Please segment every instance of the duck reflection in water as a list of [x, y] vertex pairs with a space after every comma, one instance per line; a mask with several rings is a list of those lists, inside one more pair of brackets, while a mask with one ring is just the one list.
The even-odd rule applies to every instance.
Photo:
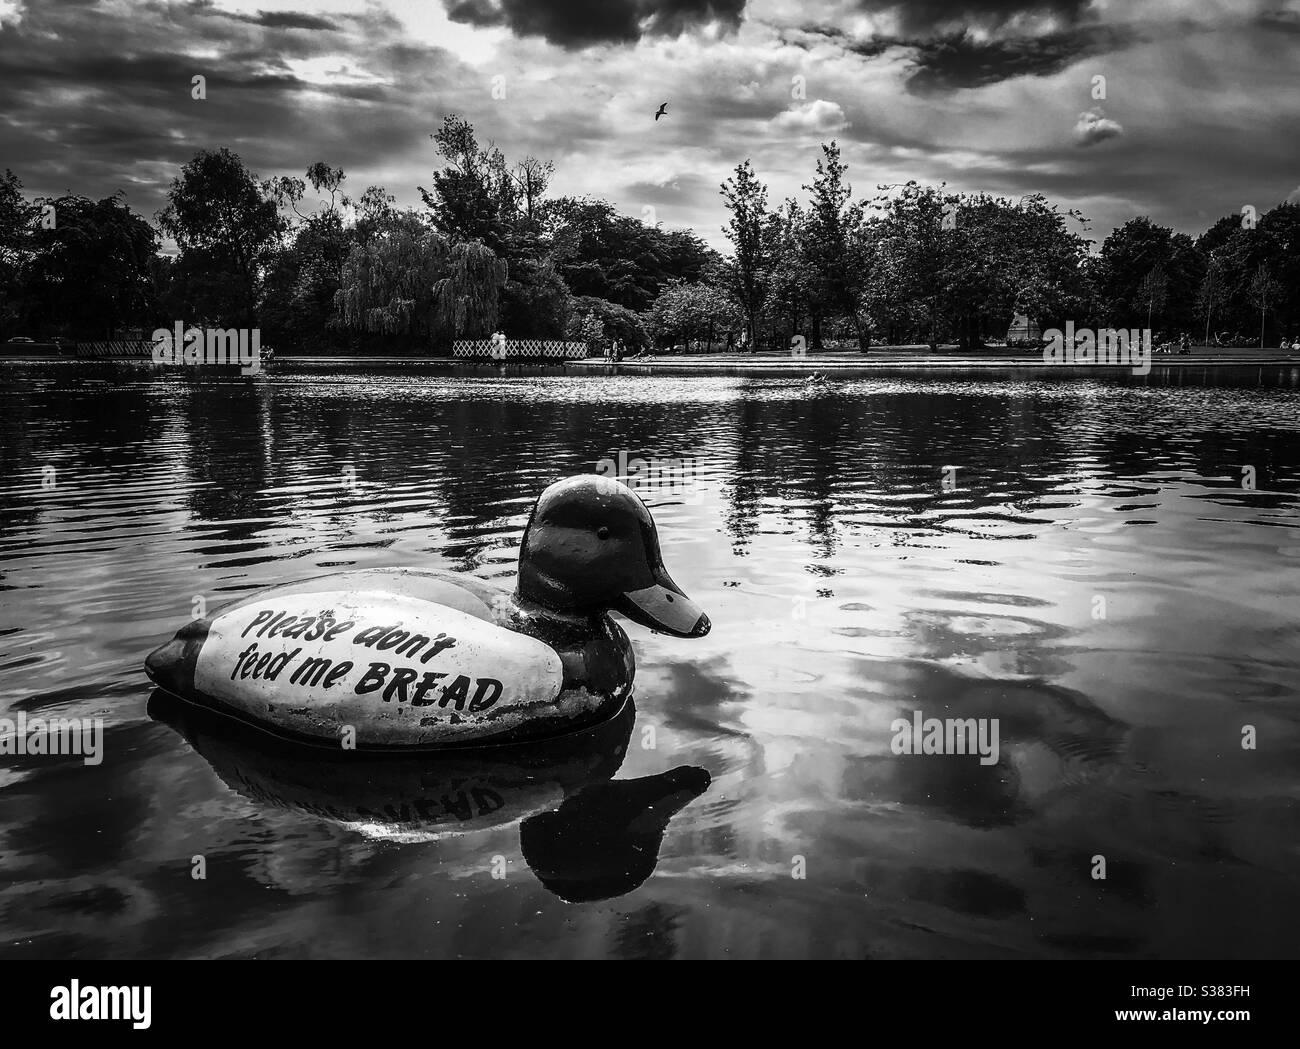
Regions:
[[410, 843], [432, 841], [446, 835], [474, 833], [519, 823], [521, 848], [525, 860], [544, 887], [569, 903], [609, 899], [633, 891], [654, 872], [665, 829], [673, 816], [710, 787], [710, 774], [702, 768], [685, 766], [633, 780], [613, 780], [625, 758], [635, 719], [635, 707], [630, 697], [616, 715], [599, 725], [558, 738], [516, 746], [483, 747], [403, 756], [345, 751], [336, 752], [290, 744], [246, 724], [183, 702], [159, 688], [149, 697], [148, 714], [178, 732], [230, 788], [260, 806], [297, 812], [345, 826], [369, 836]]

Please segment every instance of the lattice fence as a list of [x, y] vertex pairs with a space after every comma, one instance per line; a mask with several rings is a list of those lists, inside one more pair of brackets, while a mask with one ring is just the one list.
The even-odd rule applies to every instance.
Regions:
[[147, 340], [112, 340], [104, 341], [80, 342], [76, 344], [76, 353], [78, 357], [123, 357], [138, 358], [151, 356], [154, 343]]
[[[505, 359], [579, 359], [589, 356], [586, 342], [521, 339], [523, 340], [506, 340]], [[457, 340], [453, 342], [452, 353], [453, 358], [493, 360], [494, 345], [490, 339], [474, 340]]]

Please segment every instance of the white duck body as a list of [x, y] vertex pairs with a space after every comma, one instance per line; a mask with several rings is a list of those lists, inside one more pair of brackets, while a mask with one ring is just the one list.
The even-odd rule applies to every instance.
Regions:
[[564, 663], [559, 653], [547, 643], [499, 624], [520, 621], [509, 595], [476, 578], [444, 572], [379, 569], [336, 574], [267, 589], [187, 626], [151, 656], [146, 667], [156, 682], [170, 691], [291, 737], [348, 748], [468, 745], [529, 735], [531, 723], [543, 721], [581, 722], [615, 697], [565, 685]]

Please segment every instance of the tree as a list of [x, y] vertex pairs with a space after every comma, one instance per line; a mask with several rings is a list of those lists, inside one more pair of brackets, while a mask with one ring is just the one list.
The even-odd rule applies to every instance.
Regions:
[[343, 280], [335, 298], [343, 325], [355, 330], [401, 336], [418, 345], [447, 342], [459, 335], [483, 336], [497, 326], [500, 291], [506, 280], [506, 264], [480, 243], [451, 244], [410, 211], [397, 214], [376, 238], [352, 248], [343, 267]]
[[447, 338], [463, 335], [473, 338], [485, 336], [498, 326], [498, 317], [501, 307], [502, 290], [507, 284], [508, 264], [479, 242], [456, 244], [450, 249], [447, 273], [435, 283], [433, 291], [438, 305], [438, 320]]
[[1275, 323], [1282, 328], [1293, 327], [1300, 316], [1300, 201], [1281, 203], [1262, 216], [1255, 232], [1260, 233], [1265, 243], [1270, 274], [1278, 283], [1278, 293], [1275, 298]]
[[572, 300], [571, 328], [573, 317], [591, 315], [599, 319], [607, 337], [621, 341], [628, 350], [640, 350], [650, 346], [650, 340], [640, 315], [618, 304], [590, 296], [575, 296]]
[[833, 141], [822, 145], [823, 157], [818, 160], [813, 184], [803, 186], [811, 195], [806, 221], [800, 226], [801, 257], [808, 269], [814, 298], [848, 316], [856, 333], [859, 350], [864, 353], [869, 349], [869, 328], [863, 322], [861, 310], [864, 291], [872, 263], [865, 233], [863, 205], [851, 200], [851, 188], [843, 179], [848, 167], [840, 160], [839, 146]]
[[1138, 301], [1146, 307], [1147, 329], [1151, 330], [1153, 312], [1163, 308], [1167, 298], [1168, 278], [1162, 266], [1156, 265], [1143, 276], [1139, 284], [1137, 295]]
[[448, 164], [432, 174], [433, 190], [419, 187], [420, 195], [431, 213], [434, 228], [451, 242], [479, 240], [498, 254], [508, 254], [511, 240], [510, 227], [519, 210], [520, 187], [508, 170], [504, 155], [495, 146], [479, 147], [473, 125], [455, 114], [449, 114], [432, 137], [439, 154]]
[[986, 329], [1002, 334], [1013, 315], [1021, 312], [1037, 319], [1071, 317], [1078, 320], [1086, 308], [1088, 295], [1083, 267], [1089, 242], [1067, 228], [1067, 219], [1082, 219], [1076, 211], [1061, 212], [1039, 194], [1028, 194], [1016, 201], [987, 194], [961, 195], [948, 203], [951, 230], [946, 230], [941, 282], [960, 344], [968, 349], [982, 346]]
[[297, 206], [302, 198], [306, 183], [298, 179], [272, 179], [273, 195], [301, 218], [288, 243], [275, 253], [265, 276], [260, 314], [263, 327], [269, 330], [278, 344], [321, 347], [335, 341], [339, 335], [334, 307], [335, 295], [341, 285], [343, 264], [355, 239], [345, 226], [343, 210], [353, 203], [341, 190], [346, 177], [344, 170], [318, 161], [307, 169], [306, 179], [318, 194], [329, 196], [315, 212], [304, 216]]
[[603, 321], [592, 312], [588, 312], [581, 317], [579, 329], [582, 341], [586, 343], [590, 355], [598, 355], [602, 352], [605, 333]]
[[644, 310], [671, 280], [699, 281], [705, 268], [721, 259], [694, 234], [683, 231], [669, 231], [617, 213], [609, 202], [565, 197], [547, 201], [540, 212], [556, 268], [575, 295], [600, 298], [637, 311]]
[[30, 322], [45, 330], [56, 330], [63, 334], [112, 338], [118, 328], [132, 324], [144, 325], [153, 315], [151, 267], [157, 248], [157, 234], [148, 222], [131, 210], [120, 193], [97, 201], [72, 195], [41, 201], [52, 209], [53, 225], [39, 225], [31, 234], [31, 257], [25, 268], [26, 313]]
[[730, 290], [744, 313], [749, 347], [754, 350], [758, 316], [766, 298], [769, 276], [769, 262], [764, 235], [767, 222], [767, 187], [757, 179], [750, 162], [747, 158], [722, 185], [720, 191], [731, 217], [723, 230], [733, 247], [733, 256], [728, 271]]
[[258, 182], [237, 154], [225, 149], [201, 151], [184, 166], [168, 192], [169, 203], [158, 216], [162, 231], [174, 238], [182, 253], [199, 252], [209, 267], [230, 270], [236, 278], [237, 298], [222, 305], [222, 319], [237, 317], [250, 322], [255, 315], [263, 272], [288, 225], [280, 214], [275, 192]]
[[1189, 329], [1200, 316], [1196, 293], [1204, 274], [1205, 260], [1188, 236], [1156, 224], [1146, 217], [1137, 217], [1116, 228], [1104, 241], [1100, 249], [1099, 291], [1107, 309], [1106, 323], [1116, 326], [1130, 326], [1142, 317], [1149, 328], [1157, 312], [1164, 324], [1177, 329]]
[[22, 193], [22, 182], [7, 168], [0, 180], [0, 337], [5, 334], [20, 316], [22, 293], [21, 275], [22, 267], [30, 255], [32, 233], [40, 210], [25, 199]]
[[356, 243], [367, 244], [394, 220], [396, 213], [394, 206], [396, 198], [381, 186], [373, 185], [368, 187], [354, 205], [356, 217], [352, 232]]
[[1234, 326], [1244, 329], [1249, 321], [1249, 306], [1259, 307], [1251, 288], [1261, 266], [1266, 268], [1268, 276], [1277, 284], [1268, 308], [1273, 310], [1277, 325], [1284, 330], [1300, 317], [1300, 203], [1282, 203], [1261, 216], [1253, 229], [1238, 227], [1219, 252], [1224, 259], [1226, 294], [1231, 299], [1226, 313], [1234, 318]]
[[40, 211], [37, 205], [27, 202], [22, 193], [22, 183], [11, 170], [6, 169], [0, 180], [0, 265], [16, 265], [30, 249], [29, 242]]
[[1216, 253], [1210, 253], [1206, 271], [1198, 290], [1198, 303], [1205, 314], [1205, 344], [1209, 345], [1210, 326], [1213, 313], [1224, 299], [1223, 272], [1225, 267], [1222, 257]]
[[346, 207], [351, 203], [342, 192], [341, 186], [346, 177], [343, 168], [332, 168], [321, 160], [307, 168], [306, 177], [318, 194], [328, 192], [330, 197], [328, 211], [335, 211], [340, 205]]
[[713, 285], [676, 282], [664, 289], [656, 299], [649, 314], [651, 325], [659, 341], [671, 344], [681, 340], [689, 347], [691, 341], [712, 341], [714, 332], [729, 331], [746, 320], [725, 290]]
[[948, 298], [948, 288], [944, 276], [947, 234], [943, 227], [945, 208], [951, 205], [952, 198], [945, 196], [941, 187], [923, 187], [913, 181], [904, 184], [893, 196], [885, 192], [896, 187], [880, 186], [876, 204], [885, 213], [873, 231], [882, 273], [890, 282], [892, 306], [899, 301], [909, 307], [920, 307], [925, 317], [924, 325], [926, 338], [932, 350], [936, 348], [940, 337], [940, 323]]
[[530, 155], [515, 163], [510, 173], [518, 189], [517, 201], [521, 212], [521, 217], [531, 222], [539, 219], [538, 212], [541, 200], [549, 184], [554, 172], [554, 165], [549, 161], [544, 163]]
[[1271, 276], [1269, 268], [1262, 263], [1252, 276], [1249, 287], [1250, 300], [1260, 311], [1260, 348], [1264, 349], [1265, 331], [1265, 318], [1267, 310], [1275, 303], [1282, 291], [1281, 285]]
[[524, 258], [512, 264], [509, 279], [501, 292], [501, 327], [511, 338], [562, 339], [567, 331], [572, 307], [570, 290], [549, 258], [538, 259]]

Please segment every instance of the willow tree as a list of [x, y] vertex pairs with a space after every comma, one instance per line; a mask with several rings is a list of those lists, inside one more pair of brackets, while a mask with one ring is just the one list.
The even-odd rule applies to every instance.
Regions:
[[383, 231], [368, 242], [353, 247], [344, 265], [341, 286], [334, 299], [344, 327], [371, 333], [404, 336], [415, 340], [445, 342], [461, 334], [476, 335], [488, 333], [497, 323], [500, 290], [506, 279], [506, 264], [481, 243], [452, 244], [409, 211], [394, 216]]
[[458, 243], [451, 249], [448, 265], [449, 272], [434, 284], [437, 329], [452, 336], [461, 335], [473, 338], [488, 335], [498, 324], [501, 291], [508, 278], [508, 264], [480, 242]]

